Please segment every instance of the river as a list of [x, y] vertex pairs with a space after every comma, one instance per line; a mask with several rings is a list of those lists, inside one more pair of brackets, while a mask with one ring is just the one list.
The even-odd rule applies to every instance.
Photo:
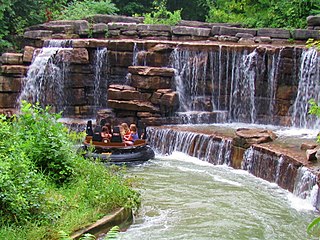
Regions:
[[311, 205], [307, 201], [295, 197], [290, 193], [280, 188], [276, 185], [257, 178], [242, 170], [237, 170], [224, 166], [215, 166], [175, 151], [171, 156], [158, 156], [153, 160], [144, 165], [128, 168], [128, 174], [142, 179], [139, 189], [142, 195], [142, 205], [134, 219], [134, 223], [124, 232], [120, 233], [120, 239], [140, 240], [157, 239], [195, 239], [199, 240], [212, 239], [273, 239], [308, 239], [306, 232], [306, 227], [316, 215]]

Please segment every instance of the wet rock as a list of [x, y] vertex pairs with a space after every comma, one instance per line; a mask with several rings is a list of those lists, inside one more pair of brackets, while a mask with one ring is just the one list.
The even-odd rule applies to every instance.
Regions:
[[174, 75], [174, 70], [173, 68], [159, 67], [153, 67], [135, 66], [131, 66], [128, 68], [128, 72], [134, 75], [152, 76], [156, 76], [173, 77]]
[[302, 143], [300, 147], [301, 150], [315, 149], [318, 145], [313, 143]]
[[308, 161], [316, 161], [317, 159], [317, 153], [320, 149], [307, 149], [306, 152], [306, 156]]
[[28, 68], [28, 66], [18, 65], [2, 65], [1, 68], [1, 72], [5, 74], [8, 74], [21, 76], [26, 75]]
[[108, 30], [108, 25], [104, 23], [96, 23], [98, 24], [94, 24], [93, 27], [93, 33], [106, 33]]
[[168, 44], [157, 44], [157, 45], [149, 49], [150, 52], [170, 52], [172, 51], [174, 47]]
[[19, 92], [21, 90], [21, 86], [23, 81], [23, 78], [20, 77], [20, 78], [4, 76], [0, 76], [0, 92]]
[[75, 48], [73, 49], [69, 49], [67, 50], [63, 49], [58, 52], [57, 56], [60, 56], [61, 58], [64, 62], [80, 64], [85, 64], [89, 63], [89, 55], [87, 49], [83, 48]]
[[131, 100], [146, 101], [151, 97], [151, 93], [142, 93], [138, 91], [134, 90], [122, 90], [110, 88], [108, 90], [108, 99], [113, 100]]
[[187, 35], [203, 37], [208, 37], [210, 34], [211, 30], [207, 28], [197, 28], [193, 27], [175, 26], [177, 27], [172, 27], [172, 33], [176, 35]]
[[252, 129], [241, 128], [236, 130], [236, 136], [233, 140], [233, 145], [236, 146], [244, 148], [248, 148], [249, 147], [253, 144], [257, 144], [270, 142], [276, 139], [277, 138], [276, 134], [271, 131], [272, 130]]

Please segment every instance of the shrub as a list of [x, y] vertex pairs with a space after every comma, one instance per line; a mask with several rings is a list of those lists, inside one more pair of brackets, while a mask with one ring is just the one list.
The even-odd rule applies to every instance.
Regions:
[[144, 14], [144, 23], [147, 24], [157, 24], [176, 25], [180, 20], [181, 22], [181, 10], [177, 10], [173, 12], [173, 13], [167, 10], [166, 5], [166, 1], [161, 1], [160, 3], [154, 2], [155, 6], [154, 9], [155, 10], [150, 13], [148, 13]]
[[115, 14], [118, 10], [114, 4], [109, 0], [102, 0], [98, 1], [90, 0], [85, 0], [83, 1], [75, 1], [73, 2], [69, 5], [60, 13], [55, 13], [58, 14], [54, 16], [54, 18], [59, 19], [64, 19], [64, 20], [68, 19], [73, 20], [80, 19], [84, 19], [92, 16], [96, 14]]

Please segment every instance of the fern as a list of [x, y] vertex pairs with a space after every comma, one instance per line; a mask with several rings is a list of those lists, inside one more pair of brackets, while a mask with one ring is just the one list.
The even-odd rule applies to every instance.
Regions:
[[119, 226], [115, 226], [111, 228], [106, 235], [104, 239], [105, 240], [110, 240], [117, 239], [119, 234], [120, 230]]

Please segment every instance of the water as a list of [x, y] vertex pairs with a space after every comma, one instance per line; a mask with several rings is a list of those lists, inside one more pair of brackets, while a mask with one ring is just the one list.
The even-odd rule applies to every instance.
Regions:
[[105, 107], [105, 105], [107, 97], [106, 95], [107, 91], [107, 85], [108, 85], [107, 81], [107, 77], [104, 76], [105, 68], [107, 67], [108, 63], [108, 49], [106, 48], [98, 48], [95, 53], [94, 70], [94, 103], [95, 107], [97, 110], [102, 107]]
[[316, 49], [311, 48], [310, 50], [304, 51], [302, 55], [300, 72], [299, 77], [299, 81], [298, 92], [295, 101], [293, 105], [292, 120], [292, 126], [300, 128], [312, 128], [314, 129], [319, 128], [320, 124], [316, 117], [308, 114], [308, 110], [309, 106], [308, 101], [313, 98], [317, 103], [320, 101], [320, 57]]
[[46, 43], [47, 47], [42, 48], [39, 54], [34, 57], [32, 63], [28, 69], [27, 76], [24, 80], [23, 85], [23, 89], [18, 100], [18, 105], [23, 100], [33, 103], [39, 102], [42, 106], [51, 105], [55, 107], [55, 112], [63, 111], [67, 107], [68, 103], [67, 91], [65, 89], [69, 63], [63, 59], [63, 54], [59, 54], [61, 49], [67, 50], [72, 48], [66, 48], [66, 46], [70, 45], [69, 41], [52, 40]]
[[[142, 195], [142, 206], [133, 223], [126, 232], [120, 233], [120, 239], [140, 240], [157, 239], [175, 240], [182, 239], [263, 239], [307, 239], [306, 228], [308, 224], [315, 216], [310, 205], [302, 200], [298, 199], [275, 185], [254, 177], [246, 172], [239, 170], [234, 170], [225, 166], [215, 166], [191, 157], [176, 152], [167, 157], [159, 156], [154, 160], [142, 166], [128, 169], [129, 175], [144, 179], [139, 189]], [[305, 207], [302, 209], [294, 209], [296, 205]]]

